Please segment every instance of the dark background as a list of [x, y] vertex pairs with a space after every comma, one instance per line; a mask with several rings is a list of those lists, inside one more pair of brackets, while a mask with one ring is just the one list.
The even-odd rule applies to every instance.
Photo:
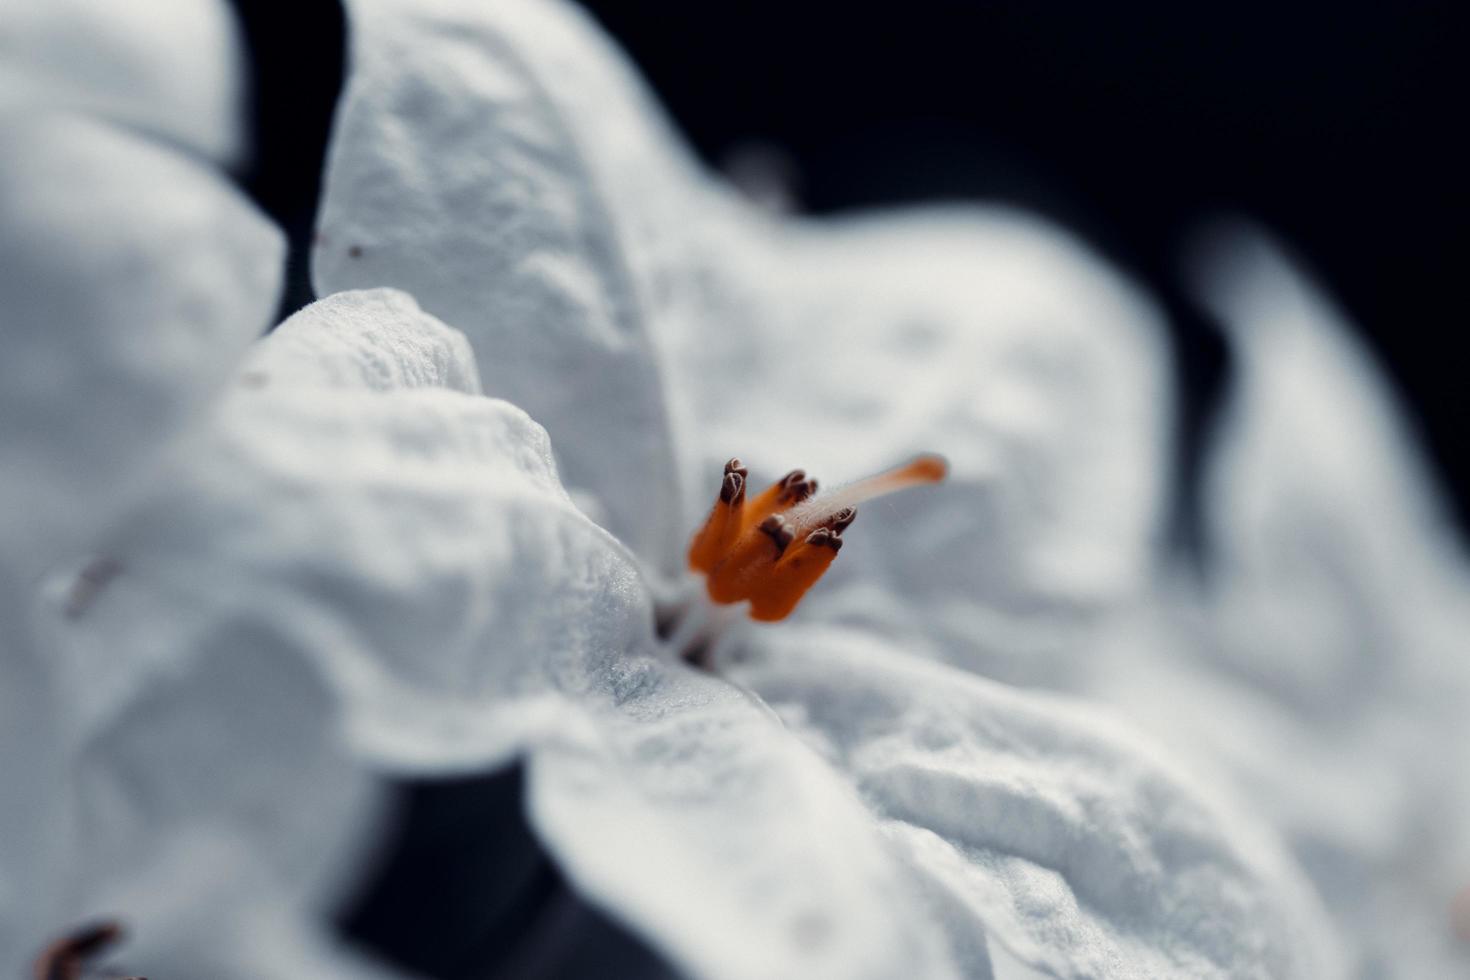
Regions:
[[[1196, 423], [1207, 414], [1229, 369], [1211, 329], [1179, 291], [1176, 265], [1181, 239], [1201, 218], [1223, 211], [1245, 212], [1273, 228], [1316, 268], [1379, 354], [1420, 422], [1436, 464], [1452, 484], [1462, 526], [1470, 515], [1469, 397], [1462, 379], [1465, 319], [1462, 274], [1470, 247], [1470, 206], [1464, 190], [1470, 159], [1458, 143], [1466, 127], [1466, 30], [1453, 4], [1109, 4], [909, 0], [896, 4], [594, 0], [589, 6], [634, 58], [697, 149], [715, 166], [752, 143], [780, 146], [795, 164], [803, 207], [821, 213], [878, 203], [943, 199], [1006, 201], [1034, 208], [1076, 229], [1149, 284], [1165, 300], [1179, 334], [1183, 385]], [[259, 199], [301, 238], [309, 231], [326, 123], [341, 75], [341, 10], [329, 0], [293, 4], [239, 0], [256, 62], [257, 165], [246, 178]]]
[[[887, 4], [594, 0], [591, 9], [632, 55], [699, 152], [716, 167], [751, 145], [778, 146], [790, 159], [803, 209], [822, 213], [881, 203], [945, 199], [1013, 202], [1042, 212], [1081, 233], [1160, 295], [1174, 324], [1188, 417], [1181, 448], [1188, 476], [1198, 461], [1199, 435], [1229, 382], [1229, 361], [1210, 323], [1179, 288], [1180, 243], [1199, 220], [1224, 211], [1252, 215], [1280, 234], [1318, 273], [1361, 329], [1404, 396], [1465, 523], [1470, 507], [1462, 268], [1467, 255], [1466, 152], [1457, 144], [1466, 125], [1465, 32], [1451, 4], [1042, 4], [912, 0]], [[349, 930], [438, 975], [576, 975], [578, 962], [646, 962], [646, 954], [589, 910], [577, 908], [519, 822], [519, 777], [513, 773], [492, 780], [418, 788], [412, 795], [404, 850], [346, 920]], [[297, 242], [288, 310], [309, 299], [302, 275], [326, 125], [341, 77], [341, 11], [333, 2], [281, 4], [239, 0], [255, 60], [257, 159], [245, 182]], [[530, 969], [537, 944], [568, 944], [583, 952]], [[484, 893], [486, 879], [504, 883], [505, 894]], [[1187, 542], [1191, 513], [1187, 504], [1179, 522]], [[514, 948], [541, 929], [531, 952]]]

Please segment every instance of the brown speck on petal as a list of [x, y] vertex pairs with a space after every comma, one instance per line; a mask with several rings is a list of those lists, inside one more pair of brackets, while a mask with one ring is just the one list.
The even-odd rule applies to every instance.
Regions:
[[364, 252], [362, 246], [354, 244], [348, 248], [348, 256], [355, 259], [363, 257]]
[[113, 558], [102, 556], [94, 559], [85, 566], [77, 576], [68, 594], [63, 610], [65, 616], [70, 619], [75, 619], [84, 614], [94, 601], [99, 592], [123, 571], [121, 563]]
[[1452, 901], [1449, 910], [1451, 925], [1455, 935], [1462, 943], [1470, 944], [1470, 883], [1459, 891]]
[[[87, 969], [87, 961], [96, 957], [123, 938], [124, 932], [120, 924], [114, 921], [103, 921], [80, 927], [48, 945], [35, 960], [32, 973], [34, 980], [79, 980], [83, 977], [97, 974]], [[135, 976], [120, 980], [146, 980]]]

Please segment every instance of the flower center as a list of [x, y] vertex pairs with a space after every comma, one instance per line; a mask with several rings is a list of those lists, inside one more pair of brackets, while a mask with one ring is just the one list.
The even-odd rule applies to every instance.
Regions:
[[691, 569], [706, 576], [706, 590], [714, 602], [728, 604], [749, 600], [751, 619], [776, 622], [787, 617], [806, 593], [826, 571], [843, 545], [842, 534], [854, 521], [858, 503], [916, 485], [943, 481], [948, 468], [944, 458], [928, 453], [902, 465], [818, 496], [817, 483], [801, 470], [792, 471], [754, 497], [747, 499], [746, 482], [748, 472], [739, 459], [731, 459], [725, 466], [718, 497], [704, 525], [694, 535], [687, 555]]

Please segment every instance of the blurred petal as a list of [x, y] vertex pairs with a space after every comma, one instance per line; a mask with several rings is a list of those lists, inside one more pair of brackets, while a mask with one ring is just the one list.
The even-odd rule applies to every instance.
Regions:
[[896, 849], [908, 856], [949, 911], [947, 925], [962, 937], [978, 918], [992, 937], [1024, 965], [1056, 977], [1192, 976], [1330, 977], [1339, 970], [1316, 903], [1269, 838], [1207, 795], [1129, 730], [1066, 701], [1019, 693], [941, 666], [924, 663], [861, 635], [814, 629], [788, 632], [769, 654], [734, 671], [842, 770], [849, 773]]
[[0, 363], [0, 509], [0, 549], [20, 581], [31, 579], [52, 561], [73, 552], [123, 505], [138, 476], [154, 465], [156, 449], [182, 428], [222, 383], [247, 344], [270, 324], [280, 277], [282, 239], [269, 223], [219, 176], [195, 161], [107, 126], [73, 118], [0, 115], [0, 337], [7, 353]]
[[0, 26], [0, 110], [23, 106], [80, 111], [180, 146], [226, 164], [239, 162], [245, 151], [245, 57], [235, 13], [226, 0], [131, 0], [125, 4], [88, 0], [7, 0]]
[[165, 851], [134, 878], [115, 880], [86, 898], [93, 917], [112, 918], [124, 912], [125, 939], [105, 961], [111, 974], [135, 973], [159, 980], [187, 980], [208, 977], [212, 980], [298, 980], [305, 977], [323, 980], [389, 980], [399, 974], [339, 945], [321, 919], [313, 926], [310, 910], [302, 909], [259, 860], [258, 853], [226, 835], [191, 829], [168, 839]]
[[579, 18], [554, 5], [516, 0], [490, 5], [454, 0], [425, 4], [364, 0], [351, 4], [353, 70], [338, 116], [326, 179], [313, 272], [319, 293], [379, 284], [407, 289], [432, 313], [464, 330], [475, 347], [486, 392], [518, 403], [546, 426], [558, 451], [568, 487], [593, 490], [605, 508], [607, 528], [656, 565], [675, 561], [688, 528], [680, 513], [663, 388], [651, 348], [642, 283], [628, 267], [618, 201], [636, 202], [621, 179], [659, 156], [662, 147], [644, 150], [642, 109], [605, 97], [628, 87], [623, 66]]
[[[165, 671], [245, 630], [314, 658], [347, 696], [348, 724], [358, 745], [388, 764], [435, 768], [493, 764], [513, 751], [545, 699], [510, 700], [515, 692], [539, 693], [554, 678], [577, 673], [592, 652], [608, 657], [651, 636], [652, 615], [635, 571], [619, 544], [577, 512], [559, 485], [544, 431], [509, 404], [438, 386], [442, 382], [473, 388], [473, 367], [462, 339], [401, 295], [369, 292], [335, 296], [309, 307], [264, 341], [207, 425], [178, 447], [145, 506], [134, 512], [104, 546], [121, 571], [80, 620], [88, 630], [147, 662], [144, 668], [123, 658], [65, 664], [90, 699], [78, 712], [93, 725], [116, 710], [152, 672]], [[319, 366], [309, 370], [296, 361], [305, 352], [316, 352]]]
[[1463, 556], [1420, 452], [1383, 379], [1330, 302], [1263, 234], [1233, 225], [1207, 239], [1196, 270], [1200, 294], [1226, 327], [1238, 364], [1238, 382], [1207, 477], [1210, 574], [1202, 597], [1183, 597], [1174, 617], [1151, 621], [1118, 644], [1126, 652], [1100, 662], [1087, 689], [1125, 705], [1150, 728], [1209, 763], [1284, 835], [1342, 925], [1347, 948], [1363, 970], [1428, 976], [1464, 973], [1468, 949], [1453, 950], [1451, 899], [1470, 877], [1470, 714], [1470, 663], [1464, 656], [1470, 606]]

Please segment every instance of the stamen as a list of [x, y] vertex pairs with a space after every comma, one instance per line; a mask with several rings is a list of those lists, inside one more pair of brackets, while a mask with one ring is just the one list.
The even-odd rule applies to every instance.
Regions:
[[704, 525], [691, 542], [688, 558], [691, 569], [707, 574], [719, 559], [731, 548], [743, 529], [743, 514], [745, 502], [745, 479], [748, 473], [738, 458], [733, 458], [726, 463], [718, 499]]
[[706, 574], [706, 591], [715, 603], [728, 604], [749, 600], [751, 618], [764, 621], [783, 620], [825, 572], [843, 545], [842, 534], [855, 520], [857, 503], [909, 487], [943, 480], [949, 467], [942, 457], [924, 454], [901, 466], [853, 483], [821, 498], [814, 497], [818, 481], [795, 469], [752, 499], [746, 501], [746, 471], [737, 458], [727, 462], [719, 496], [705, 524], [690, 543], [689, 560], [692, 569]]
[[947, 476], [948, 464], [944, 457], [926, 453], [905, 464], [844, 486], [819, 498], [809, 500], [793, 509], [786, 515], [799, 533], [823, 526], [843, 511], [865, 501], [890, 494], [910, 487], [941, 482]]
[[820, 528], [810, 533], [800, 544], [789, 549], [776, 564], [773, 570], [758, 583], [751, 595], [750, 617], [759, 621], [778, 621], [787, 617], [806, 593], [826, 571], [839, 552], [843, 544], [842, 538], [827, 528]]
[[708, 593], [714, 601], [724, 603], [737, 602], [748, 598], [756, 582], [774, 566], [795, 536], [782, 515], [774, 514], [766, 518], [754, 529], [745, 533], [736, 543], [734, 547], [709, 575], [707, 582]]
[[744, 527], [748, 529], [757, 526], [770, 515], [786, 511], [811, 497], [817, 486], [816, 480], [807, 478], [803, 470], [797, 469], [788, 473], [749, 502], [744, 515]]

